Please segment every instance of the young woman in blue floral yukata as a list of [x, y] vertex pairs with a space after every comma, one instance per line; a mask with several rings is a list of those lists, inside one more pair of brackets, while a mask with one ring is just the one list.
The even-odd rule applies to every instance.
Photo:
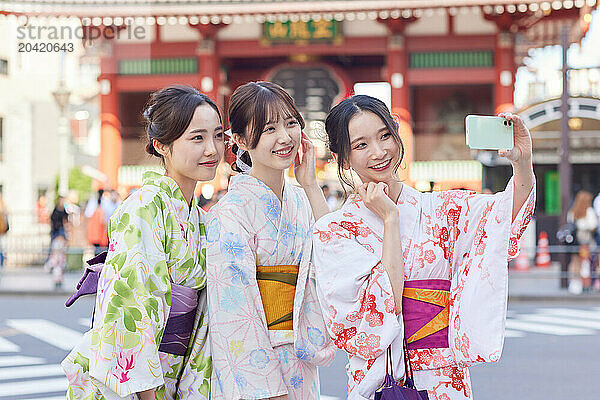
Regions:
[[[207, 221], [207, 273], [209, 296], [210, 331], [213, 366], [212, 399], [320, 399], [317, 365], [329, 364], [336, 351], [329, 340], [317, 300], [315, 283], [311, 265], [311, 221], [328, 212], [327, 204], [316, 179], [313, 145], [303, 131], [305, 124], [290, 95], [278, 85], [267, 82], [250, 82], [236, 89], [231, 98], [228, 112], [237, 160], [234, 168], [242, 172], [231, 179], [227, 193], [209, 212]], [[284, 176], [292, 164], [299, 187], [285, 181]]]
[[204, 212], [195, 204], [194, 193], [197, 182], [212, 180], [225, 149], [223, 127], [219, 110], [211, 99], [190, 86], [170, 86], [153, 94], [145, 112], [148, 153], [161, 159], [166, 171], [164, 175], [148, 172], [143, 175], [143, 186], [122, 203], [109, 222], [109, 251], [98, 282], [96, 304], [92, 328], [62, 363], [69, 381], [68, 399], [139, 399], [143, 400], [208, 399], [210, 395], [211, 358], [207, 335]]

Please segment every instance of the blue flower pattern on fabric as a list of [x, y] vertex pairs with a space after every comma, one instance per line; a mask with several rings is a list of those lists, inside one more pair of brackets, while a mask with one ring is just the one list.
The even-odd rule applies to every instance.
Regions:
[[296, 389], [300, 388], [303, 382], [303, 378], [302, 377], [298, 375], [294, 375], [290, 380], [290, 385], [295, 389]]
[[233, 264], [228, 267], [227, 268], [231, 274], [231, 280], [232, 284], [237, 284], [241, 285], [246, 286], [249, 284], [246, 274], [238, 265]]
[[229, 195], [228, 193], [228, 199], [231, 203], [238, 204], [243, 204], [243, 199], [238, 194], [234, 193], [230, 193]]
[[218, 389], [220, 393], [223, 393], [223, 386], [221, 378], [221, 374], [220, 371], [215, 369], [216, 378], [217, 384]]
[[241, 389], [244, 389], [247, 385], [247, 381], [243, 375], [237, 374], [235, 377], [236, 382]]
[[280, 216], [281, 212], [281, 206], [278, 200], [274, 195], [270, 194], [266, 194], [260, 197], [266, 216], [270, 219], [274, 220], [278, 220]]
[[319, 329], [315, 328], [309, 328], [311, 327], [307, 328], [307, 333], [309, 341], [315, 346], [322, 346], [325, 342], [325, 338], [323, 334]]
[[250, 365], [258, 369], [264, 369], [267, 365], [269, 363], [270, 359], [265, 350], [263, 349], [258, 349], [260, 350], [255, 350], [250, 353], [250, 359], [249, 361]]
[[297, 342], [295, 346], [296, 354], [297, 358], [298, 358], [305, 361], [309, 361], [314, 358], [315, 354], [314, 349], [311, 348], [307, 342], [303, 339], [302, 339]]
[[228, 287], [225, 288], [223, 297], [220, 303], [222, 308], [226, 311], [235, 311], [239, 309], [244, 301], [244, 297], [240, 290], [235, 287]]
[[231, 233], [226, 233], [223, 238], [221, 242], [220, 248], [223, 253], [227, 255], [230, 260], [233, 261], [237, 259], [243, 258], [245, 254], [245, 244], [239, 240], [235, 234]]
[[281, 242], [286, 245], [289, 245], [292, 240], [294, 240], [295, 232], [296, 231], [294, 226], [288, 222], [287, 221], [283, 221], [280, 228], [280, 234]]
[[281, 364], [287, 364], [289, 361], [289, 353], [286, 349], [281, 346], [279, 346], [278, 348], [277, 346], [278, 353], [278, 357], [280, 361]]
[[269, 392], [263, 389], [255, 389], [252, 394], [253, 398], [254, 399], [258, 400], [259, 399], [263, 399], [268, 398], [269, 394]]

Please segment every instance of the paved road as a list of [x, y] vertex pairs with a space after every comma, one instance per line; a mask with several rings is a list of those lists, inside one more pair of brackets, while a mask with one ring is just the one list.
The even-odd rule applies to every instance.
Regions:
[[[598, 395], [598, 379], [600, 373], [600, 307], [541, 303], [511, 304], [507, 324], [507, 337], [502, 358], [498, 364], [472, 367], [472, 377], [475, 399], [482, 400], [526, 399], [531, 400], [595, 399]], [[63, 299], [55, 296], [44, 297], [0, 296], [0, 400], [53, 400], [64, 399], [66, 381], [58, 364], [86, 329], [93, 302], [85, 298], [68, 311], [63, 308]], [[344, 399], [346, 392], [345, 355], [339, 352], [331, 367], [320, 369], [323, 400]]]

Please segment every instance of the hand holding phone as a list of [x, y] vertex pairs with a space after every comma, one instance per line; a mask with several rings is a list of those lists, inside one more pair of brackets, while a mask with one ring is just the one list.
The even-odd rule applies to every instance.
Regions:
[[514, 146], [513, 122], [503, 117], [491, 116], [469, 115], [465, 118], [466, 130], [466, 143], [470, 149], [498, 150], [502, 149], [511, 150]]

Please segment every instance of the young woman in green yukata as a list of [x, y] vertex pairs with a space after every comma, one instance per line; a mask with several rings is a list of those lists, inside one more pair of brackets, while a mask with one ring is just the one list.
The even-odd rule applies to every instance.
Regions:
[[[206, 310], [205, 212], [195, 205], [194, 192], [197, 182], [213, 179], [225, 148], [221, 115], [215, 103], [205, 95], [188, 86], [170, 86], [153, 94], [144, 115], [148, 142], [145, 150], [151, 155], [160, 158], [166, 170], [164, 176], [150, 171], [144, 174], [142, 187], [122, 203], [109, 222], [109, 250], [104, 267], [99, 277], [93, 326], [62, 363], [69, 381], [67, 399], [139, 399], [143, 400], [208, 399], [210, 391], [211, 361]], [[199, 302], [187, 311], [189, 339], [183, 339], [174, 322], [183, 315], [173, 315], [176, 308], [196, 296]], [[193, 290], [187, 298], [178, 292]], [[176, 328], [170, 330], [167, 320]]]

